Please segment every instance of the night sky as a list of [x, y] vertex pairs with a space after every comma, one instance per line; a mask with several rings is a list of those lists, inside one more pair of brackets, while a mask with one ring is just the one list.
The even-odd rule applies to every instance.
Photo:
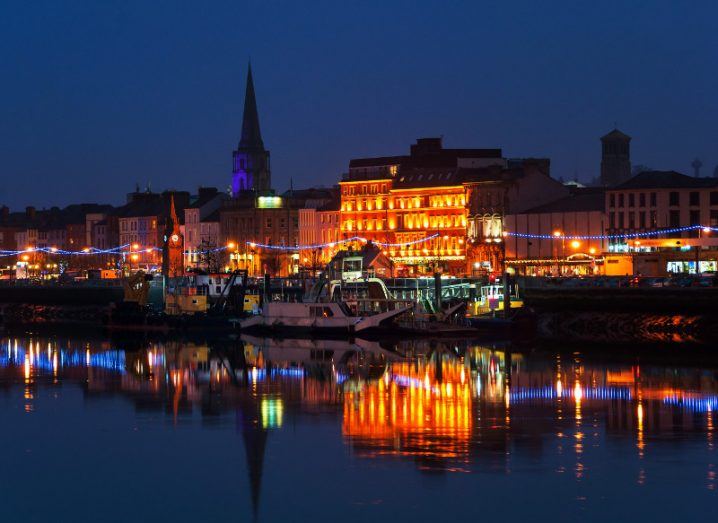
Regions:
[[403, 154], [416, 137], [443, 135], [447, 147], [502, 147], [506, 156], [550, 156], [554, 177], [589, 179], [599, 173], [599, 137], [615, 125], [633, 137], [632, 162], [690, 173], [690, 163], [696, 156], [704, 160], [703, 176], [711, 174], [718, 163], [718, 3], [649, 1], [491, 2], [321, 2], [39, 1], [1, 1], [0, 15], [0, 202], [14, 209], [32, 204], [38, 207], [96, 201], [120, 204], [137, 183], [157, 189], [195, 189], [199, 185], [229, 186], [232, 151], [239, 139], [247, 62], [251, 57], [264, 142], [271, 151], [274, 188], [285, 190], [292, 176], [295, 187], [335, 183], [352, 157]]

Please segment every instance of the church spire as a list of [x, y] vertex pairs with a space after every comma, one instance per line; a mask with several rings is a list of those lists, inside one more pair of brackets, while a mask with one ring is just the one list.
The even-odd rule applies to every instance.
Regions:
[[240, 138], [239, 148], [249, 148], [264, 149], [264, 145], [261, 136], [258, 113], [252, 75], [251, 62], [248, 69], [244, 106], [241, 140]]

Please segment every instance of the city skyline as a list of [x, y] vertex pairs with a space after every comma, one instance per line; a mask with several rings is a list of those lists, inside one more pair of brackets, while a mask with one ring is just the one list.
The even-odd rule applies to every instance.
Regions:
[[[410, 13], [406, 4], [352, 10], [287, 7], [278, 18], [260, 6], [218, 6], [214, 12], [193, 17], [181, 6], [167, 13], [158, 5], [142, 10], [132, 4], [112, 7], [62, 6], [26, 6], [7, 7], [1, 44], [8, 49], [0, 130], [6, 161], [0, 191], [0, 202], [13, 208], [62, 206], [83, 200], [118, 204], [135, 185], [194, 190], [199, 184], [227, 188], [232, 170], [231, 155], [240, 137], [246, 66], [251, 56], [265, 146], [272, 151], [272, 168], [276, 190], [314, 185], [333, 185], [346, 170], [349, 158], [390, 154], [420, 136], [442, 136], [449, 147], [501, 147], [508, 157], [550, 157], [554, 178], [589, 180], [600, 173], [600, 137], [617, 125], [632, 137], [632, 163], [692, 174], [691, 163], [697, 156], [703, 161], [702, 176], [710, 176], [716, 164], [716, 103], [712, 97], [718, 76], [707, 67], [713, 36], [709, 23], [714, 7], [705, 2], [687, 13], [665, 3], [652, 3], [649, 8], [616, 4], [610, 9], [586, 7], [578, 14], [553, 6], [546, 9], [540, 24], [533, 23], [536, 12], [526, 5], [510, 9], [461, 5], [440, 8], [426, 3]], [[258, 22], [236, 31], [223, 31], [231, 19], [246, 16]], [[291, 46], [292, 39], [309, 31], [314, 37]], [[394, 43], [393, 52], [384, 52], [387, 42]], [[146, 76], [142, 86], [132, 78]], [[665, 81], [684, 76], [685, 82]], [[401, 15], [403, 24], [391, 24]]]

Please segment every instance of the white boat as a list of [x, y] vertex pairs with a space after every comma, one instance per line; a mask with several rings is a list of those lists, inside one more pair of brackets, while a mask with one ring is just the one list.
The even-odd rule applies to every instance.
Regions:
[[392, 321], [396, 317], [410, 310], [412, 306], [405, 306], [370, 315], [354, 315], [343, 302], [312, 303], [296, 303], [272, 302], [265, 305], [261, 313], [245, 320], [240, 321], [240, 329], [244, 331], [262, 327], [277, 330], [328, 331], [355, 333], [382, 326]]
[[[383, 281], [377, 278], [354, 279], [351, 283], [334, 281], [330, 282], [323, 281], [314, 289], [306, 301], [297, 303], [289, 302], [267, 302], [259, 315], [240, 321], [240, 330], [266, 329], [282, 331], [295, 331], [352, 334], [387, 326], [397, 317], [412, 309], [414, 303], [392, 299]], [[351, 292], [352, 296], [348, 296], [346, 292]]]

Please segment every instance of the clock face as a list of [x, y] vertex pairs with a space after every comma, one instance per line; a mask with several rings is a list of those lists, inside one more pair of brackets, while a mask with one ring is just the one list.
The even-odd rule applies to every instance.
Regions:
[[179, 241], [179, 236], [177, 234], [173, 234], [171, 237], [171, 241], [174, 243], [178, 243]]

